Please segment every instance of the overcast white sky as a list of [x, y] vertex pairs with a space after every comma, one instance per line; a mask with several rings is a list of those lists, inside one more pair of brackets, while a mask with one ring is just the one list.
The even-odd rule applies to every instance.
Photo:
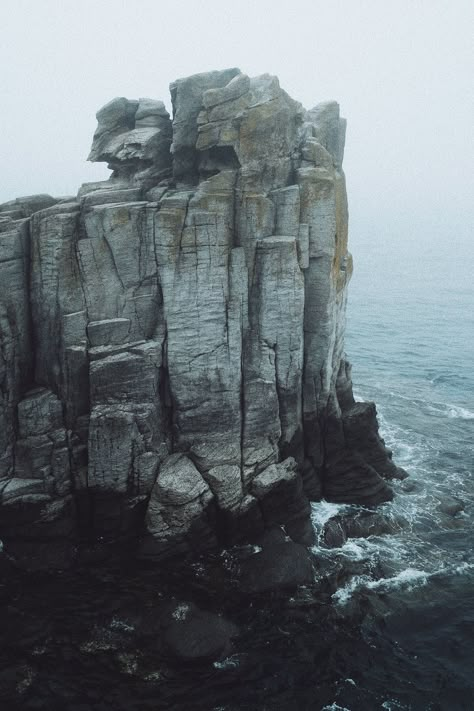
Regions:
[[95, 112], [114, 96], [162, 98], [170, 109], [168, 85], [173, 79], [202, 71], [237, 66], [250, 75], [268, 72], [279, 76], [282, 87], [308, 108], [321, 100], [337, 99], [348, 122], [345, 164], [350, 202], [352, 239], [446, 239], [467, 242], [471, 232], [473, 184], [473, 0], [309, 0], [273, 1], [153, 0], [1, 0], [0, 78], [0, 201], [32, 193], [74, 194], [81, 183], [108, 176], [106, 167], [85, 162], [95, 125]]

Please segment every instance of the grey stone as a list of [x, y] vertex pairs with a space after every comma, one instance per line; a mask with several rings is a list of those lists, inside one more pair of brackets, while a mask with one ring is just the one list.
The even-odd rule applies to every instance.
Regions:
[[1, 502], [4, 504], [12, 500], [21, 499], [26, 495], [35, 494], [44, 494], [44, 482], [38, 479], [22, 479], [13, 478], [8, 481], [8, 483], [1, 493]]
[[271, 198], [275, 204], [275, 223], [274, 234], [298, 237], [300, 229], [300, 208], [299, 189], [297, 185], [291, 186], [272, 191]]
[[241, 501], [243, 496], [243, 491], [240, 466], [235, 465], [221, 465], [210, 469], [206, 472], [203, 475], [215, 497], [219, 507], [223, 509], [231, 509]]
[[303, 481], [297, 470], [297, 466], [294, 458], [289, 458], [280, 463], [271, 465], [253, 479], [251, 486], [252, 493], [259, 501], [266, 528], [277, 524], [285, 526], [290, 536], [296, 541], [311, 544], [313, 540], [312, 529], [300, 522], [307, 521], [310, 508], [309, 502], [303, 490]]
[[164, 460], [152, 491], [146, 519], [147, 535], [142, 543], [141, 556], [148, 558], [160, 559], [167, 556], [192, 550], [198, 552], [217, 548], [217, 542], [212, 524], [213, 508], [213, 496], [206, 482], [188, 457], [181, 453], [174, 453]]
[[47, 194], [37, 194], [39, 195], [24, 196], [0, 205], [0, 215], [14, 212], [17, 217], [29, 217], [34, 213], [49, 207], [57, 203], [59, 200]]
[[63, 427], [63, 414], [61, 402], [52, 392], [45, 389], [38, 389], [31, 392], [22, 400], [18, 403], [18, 413], [19, 433], [20, 437], [37, 436], [37, 435], [46, 434]]
[[106, 319], [100, 321], [88, 322], [87, 331], [89, 341], [92, 347], [96, 346], [120, 344], [126, 341], [130, 331], [131, 323], [130, 319], [122, 318]]
[[346, 124], [345, 119], [340, 119], [339, 106], [336, 101], [322, 102], [307, 112], [307, 118], [313, 125], [313, 135], [318, 141], [333, 157], [336, 166], [340, 168], [343, 160], [345, 135]]
[[169, 119], [169, 114], [163, 102], [157, 100], [146, 98], [141, 98], [138, 103], [138, 107], [135, 116], [135, 127], [149, 127], [160, 126], [162, 118]]
[[170, 150], [171, 140], [171, 123], [169, 115], [162, 102], [149, 99], [129, 100], [122, 97], [113, 100], [104, 106], [97, 114], [98, 126], [96, 130], [88, 160], [107, 162], [113, 171], [112, 179], [125, 181], [125, 187], [141, 186], [148, 188], [170, 172], [171, 164]]
[[183, 506], [204, 495], [208, 494], [209, 490], [207, 485], [203, 478], [188, 457], [180, 453], [176, 453], [169, 456], [164, 462], [160, 470], [159, 477], [154, 494], [161, 504], [172, 506]]
[[99, 189], [85, 195], [82, 199], [82, 205], [86, 208], [96, 205], [99, 205], [112, 203], [125, 203], [137, 201], [140, 201], [142, 197], [142, 190], [139, 188], [125, 188], [123, 189]]
[[173, 106], [173, 140], [171, 149], [173, 154], [173, 174], [178, 179], [188, 178], [192, 183], [195, 178], [197, 153], [196, 155], [197, 123], [197, 117], [203, 105], [203, 95], [210, 89], [222, 88], [241, 72], [236, 68], [199, 74], [177, 80], [170, 85], [170, 89]]
[[337, 516], [329, 520], [325, 525], [322, 534], [322, 539], [325, 545], [331, 548], [340, 547], [346, 542], [348, 538], [357, 538], [373, 536], [378, 536], [396, 533], [402, 529], [407, 523], [399, 517], [391, 517], [375, 512], [362, 511], [355, 513]]
[[4, 497], [0, 512], [0, 534], [10, 546], [21, 540], [23, 559], [40, 541], [53, 540], [64, 552], [80, 534], [109, 540], [142, 534], [140, 555], [158, 560], [168, 556], [193, 554], [259, 539], [265, 529], [282, 528], [293, 541], [312, 543], [309, 498], [373, 505], [392, 498], [386, 479], [404, 477], [379, 434], [374, 405], [354, 402], [350, 368], [344, 352], [345, 310], [353, 263], [347, 246], [348, 212], [343, 162], [345, 123], [335, 102], [319, 104], [308, 112], [282, 89], [276, 76], [249, 77], [234, 68], [179, 79], [171, 84], [173, 120], [160, 100], [116, 98], [99, 110], [89, 160], [107, 162], [112, 172], [109, 180], [84, 184], [74, 197], [29, 196], [0, 204], [0, 489]]

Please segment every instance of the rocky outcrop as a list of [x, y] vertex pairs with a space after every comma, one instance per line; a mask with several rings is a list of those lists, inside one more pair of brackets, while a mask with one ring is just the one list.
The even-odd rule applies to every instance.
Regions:
[[352, 262], [347, 246], [347, 199], [342, 165], [345, 127], [336, 102], [323, 103], [308, 111], [288, 96], [274, 76], [249, 77], [234, 69], [182, 78], [171, 85], [173, 119], [159, 100], [116, 98], [100, 110], [89, 160], [106, 161], [113, 172], [108, 182], [83, 184], [76, 197], [55, 199], [45, 195], [17, 199], [0, 207], [0, 534], [12, 555], [46, 565], [63, 565], [79, 541], [141, 537], [140, 554], [155, 559], [253, 540], [269, 527], [282, 526], [296, 543], [312, 543], [308, 498], [375, 504], [392, 497], [386, 478], [401, 475], [379, 436], [374, 405], [353, 401], [349, 366], [344, 355], [344, 315]]

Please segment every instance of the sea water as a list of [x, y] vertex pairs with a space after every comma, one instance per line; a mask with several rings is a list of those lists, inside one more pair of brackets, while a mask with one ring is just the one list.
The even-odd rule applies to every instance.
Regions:
[[[346, 346], [352, 363], [356, 398], [376, 401], [382, 433], [397, 462], [409, 472], [409, 480], [395, 483], [396, 499], [383, 507], [389, 515], [400, 515], [408, 523], [397, 535], [348, 542], [339, 552], [345, 556], [376, 561], [386, 570], [385, 575], [356, 574], [332, 596], [336, 605], [344, 607], [357, 594], [384, 602], [383, 633], [374, 634], [376, 644], [382, 641], [380, 661], [359, 680], [365, 691], [366, 708], [415, 709], [474, 709], [474, 279], [474, 252], [472, 242], [430, 242], [429, 238], [409, 243], [400, 240], [363, 242], [355, 246], [356, 268], [350, 290]], [[453, 515], [444, 512], [451, 497], [462, 504], [463, 510]], [[381, 677], [385, 674], [387, 698], [380, 706]], [[365, 708], [363, 699], [353, 704], [347, 698], [349, 708]], [[394, 653], [387, 656], [386, 645], [392, 643]], [[377, 699], [371, 696], [370, 689], [377, 689]]]

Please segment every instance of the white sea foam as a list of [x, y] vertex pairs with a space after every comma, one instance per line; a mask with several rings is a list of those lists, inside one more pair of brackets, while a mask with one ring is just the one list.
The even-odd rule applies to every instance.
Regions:
[[321, 530], [328, 521], [345, 509], [349, 508], [347, 505], [332, 503], [323, 500], [319, 502], [315, 502], [311, 504], [311, 518], [313, 525], [317, 530]]
[[453, 568], [455, 569], [451, 570], [452, 574], [464, 575], [468, 573], [469, 571], [474, 569], [474, 564], [465, 562]]
[[362, 539], [348, 539], [344, 544], [341, 549], [342, 553], [353, 560], [359, 561], [363, 560], [367, 558], [367, 545], [363, 545], [367, 543], [367, 541]]
[[355, 591], [363, 589], [387, 592], [390, 590], [395, 590], [404, 589], [410, 591], [417, 587], [421, 587], [427, 584], [430, 574], [425, 571], [412, 568], [407, 568], [391, 578], [382, 578], [378, 580], [372, 580], [369, 576], [365, 575], [354, 576], [349, 583], [335, 592], [332, 597], [335, 603], [344, 605], [349, 601]]
[[331, 705], [327, 705], [323, 707], [321, 711], [351, 711], [347, 707], [343, 707], [339, 705], [335, 702], [334, 701]]
[[384, 578], [375, 581], [371, 581], [367, 586], [369, 589], [380, 590], [388, 589], [392, 588], [397, 589], [404, 588], [411, 590], [416, 587], [419, 587], [427, 584], [430, 574], [425, 571], [412, 568], [407, 568], [391, 578]]
[[110, 630], [120, 631], [128, 633], [133, 633], [135, 629], [133, 625], [128, 622], [115, 617], [113, 617], [109, 625]]
[[404, 709], [411, 708], [393, 699], [386, 699], [382, 704], [382, 709], [385, 709], [387, 711], [403, 711]]
[[222, 660], [213, 662], [213, 666], [217, 669], [224, 670], [237, 668], [240, 664], [239, 655], [235, 654]]
[[458, 419], [468, 419], [466, 420], [474, 419], [474, 412], [466, 408], [459, 406], [447, 404], [448, 412], [448, 417]]
[[332, 596], [333, 601], [337, 604], [342, 605], [346, 604], [350, 599], [355, 591], [367, 585], [371, 581], [368, 575], [361, 575], [359, 576], [353, 576], [349, 582], [344, 586], [338, 589]]
[[189, 605], [185, 603], [181, 603], [177, 605], [172, 614], [173, 618], [178, 621], [182, 621], [186, 620], [191, 609]]
[[[470, 502], [472, 494], [464, 460], [450, 459], [451, 454], [436, 432], [431, 432], [425, 425], [431, 417], [448, 427], [462, 427], [462, 420], [474, 420], [474, 411], [445, 401], [433, 399], [418, 388], [406, 393], [399, 393], [396, 386], [388, 387], [384, 385], [384, 397], [377, 399], [375, 390], [355, 389], [356, 399], [377, 400], [380, 432], [388, 447], [393, 450], [395, 462], [406, 469], [411, 476], [407, 481], [392, 481], [396, 494], [394, 500], [378, 508], [382, 515], [404, 520], [401, 530], [390, 535], [347, 540], [340, 548], [314, 547], [314, 551], [324, 559], [323, 575], [327, 575], [332, 566], [347, 566], [353, 576], [332, 596], [334, 604], [344, 606], [358, 591], [367, 593], [405, 594], [428, 585], [431, 579], [434, 586], [438, 577], [472, 575], [474, 566], [461, 551], [448, 554], [446, 547], [450, 543], [443, 534], [461, 535], [462, 516], [468, 521], [471, 516]], [[324, 502], [313, 506], [312, 519], [316, 533], [320, 535], [326, 523], [345, 509], [344, 513], [354, 514], [358, 507], [340, 506]], [[465, 511], [454, 521], [440, 514], [439, 505], [445, 496], [458, 496], [465, 504]], [[402, 414], [406, 411], [423, 414], [419, 421], [414, 418], [413, 424]], [[394, 699], [387, 699], [388, 708], [401, 708]], [[386, 400], [387, 390], [391, 397]]]

